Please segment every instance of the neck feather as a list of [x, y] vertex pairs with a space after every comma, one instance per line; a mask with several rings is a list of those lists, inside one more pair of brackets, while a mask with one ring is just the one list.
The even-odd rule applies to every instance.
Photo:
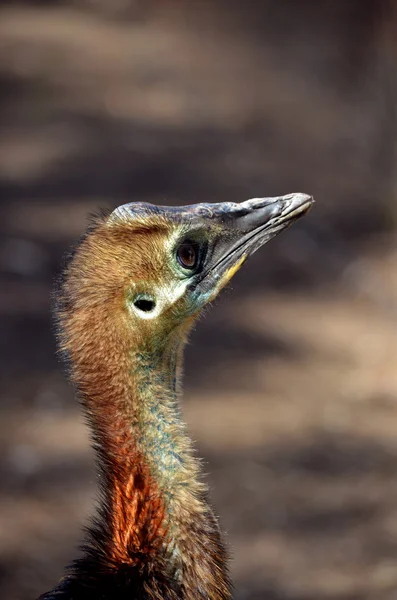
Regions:
[[190, 441], [186, 434], [180, 411], [180, 383], [179, 379], [180, 345], [176, 343], [165, 351], [158, 354], [136, 352], [132, 353], [132, 378], [134, 383], [137, 412], [135, 429], [132, 433], [153, 477], [164, 495], [168, 511], [171, 513], [180, 496], [189, 491], [195, 493], [197, 489], [197, 477], [198, 473], [197, 462], [192, 456]]
[[[124, 359], [119, 358], [117, 376], [111, 373], [106, 377], [106, 364], [103, 365], [102, 375], [108, 380], [104, 394], [99, 397], [96, 383], [91, 391], [87, 388], [83, 394], [96, 441], [99, 465], [104, 472], [106, 484], [106, 500], [113, 518], [116, 538], [119, 542], [119, 530], [125, 530], [125, 520], [129, 521], [131, 528], [135, 523], [137, 540], [140, 536], [139, 527], [145, 528], [147, 524], [139, 523], [138, 506], [146, 502], [151, 521], [162, 522], [156, 533], [158, 538], [151, 541], [171, 546], [174, 552], [175, 540], [186, 516], [186, 506], [193, 512], [202, 513], [204, 506], [204, 486], [199, 480], [199, 462], [194, 456], [190, 439], [187, 435], [180, 411], [180, 363], [184, 343], [176, 336], [172, 336], [155, 350], [148, 348], [141, 350], [129, 348]], [[147, 496], [142, 497], [141, 487]]]
[[226, 559], [217, 521], [206, 499], [207, 489], [200, 481], [199, 461], [195, 457], [179, 409], [181, 361], [186, 336], [177, 331], [155, 347], [139, 349], [139, 344], [129, 336], [114, 338], [115, 328], [107, 329], [106, 320], [90, 320], [90, 337], [79, 341], [69, 333], [68, 351], [72, 362], [73, 376], [79, 390], [92, 428], [98, 464], [101, 474], [102, 497], [98, 525], [92, 532], [95, 549], [89, 552], [114, 569], [124, 565], [157, 564], [162, 573], [179, 587], [178, 598], [229, 598]]

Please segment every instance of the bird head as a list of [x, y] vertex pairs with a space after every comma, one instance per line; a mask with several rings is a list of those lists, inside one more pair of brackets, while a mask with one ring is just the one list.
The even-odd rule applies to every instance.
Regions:
[[[140, 332], [141, 338], [155, 343], [180, 326], [189, 326], [204, 307], [213, 300], [251, 254], [287, 227], [309, 209], [313, 201], [309, 195], [299, 193], [271, 198], [255, 198], [238, 204], [228, 202], [212, 204], [206, 203], [180, 207], [158, 206], [145, 203], [130, 203], [117, 208], [88, 234], [77, 252], [67, 273], [63, 292], [64, 306], [72, 308], [77, 315], [80, 308], [86, 314], [91, 326], [96, 322], [100, 329], [111, 316], [120, 315], [130, 331]], [[84, 319], [79, 319], [82, 326]]]

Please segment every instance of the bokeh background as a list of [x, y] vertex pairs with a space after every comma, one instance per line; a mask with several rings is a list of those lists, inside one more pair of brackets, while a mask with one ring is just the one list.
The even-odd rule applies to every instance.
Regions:
[[134, 200], [175, 204], [231, 200], [301, 191], [313, 194], [317, 201], [311, 213], [251, 259], [199, 326], [187, 351], [185, 415], [205, 464], [215, 506], [228, 533], [237, 600], [389, 600], [397, 598], [397, 236], [396, 114], [397, 16], [394, 0], [201, 0], [61, 0], [9, 1], [0, 5], [0, 413], [0, 597], [5, 600], [31, 600], [54, 585], [81, 540], [81, 525], [92, 511], [96, 483], [86, 429], [56, 357], [50, 314], [50, 294], [63, 254], [85, 229], [89, 212]]

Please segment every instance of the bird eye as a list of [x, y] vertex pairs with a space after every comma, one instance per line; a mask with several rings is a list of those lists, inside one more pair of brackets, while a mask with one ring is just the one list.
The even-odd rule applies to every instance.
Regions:
[[177, 249], [176, 254], [177, 259], [180, 265], [185, 269], [189, 270], [193, 270], [197, 267], [199, 260], [200, 249], [198, 243], [193, 241], [187, 240], [182, 243]]

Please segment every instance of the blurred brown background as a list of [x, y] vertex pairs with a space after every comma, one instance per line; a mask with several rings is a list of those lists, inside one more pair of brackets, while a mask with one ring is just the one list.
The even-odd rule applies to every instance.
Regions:
[[50, 315], [50, 292], [63, 254], [87, 226], [86, 214], [102, 206], [113, 207], [132, 200], [177, 204], [244, 199], [302, 190], [316, 196], [314, 211], [253, 258], [197, 328], [187, 352], [185, 416], [207, 466], [214, 501], [233, 552], [233, 576], [238, 600], [389, 600], [397, 598], [397, 240], [396, 111], [397, 19], [395, 4], [384, 0], [217, 0], [100, 0], [21, 2], [9, 0], [0, 6], [0, 378], [0, 452], [0, 597], [5, 600], [30, 600], [56, 583], [81, 538], [81, 525], [92, 511], [95, 485], [87, 433], [57, 359]]

